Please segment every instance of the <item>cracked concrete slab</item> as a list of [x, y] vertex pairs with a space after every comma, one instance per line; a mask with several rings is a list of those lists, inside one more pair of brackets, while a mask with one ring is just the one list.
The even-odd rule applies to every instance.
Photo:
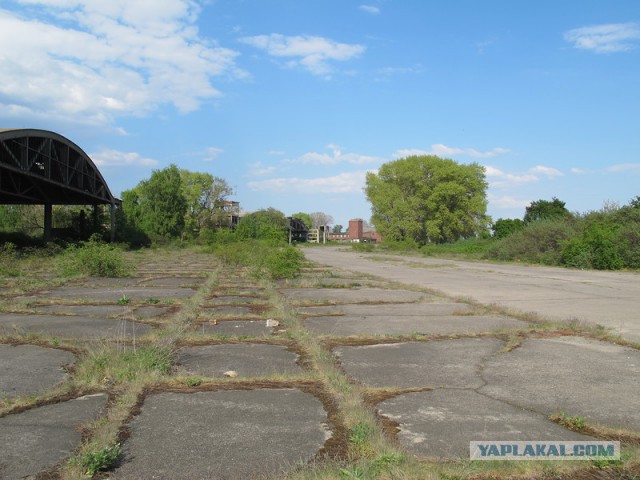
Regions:
[[210, 296], [207, 300], [212, 304], [247, 304], [263, 302], [267, 299], [263, 296], [238, 294], [236, 295], [222, 295]]
[[124, 444], [125, 455], [123, 465], [114, 472], [113, 477], [121, 479], [159, 478], [194, 479], [261, 478], [282, 473], [298, 464], [310, 461], [330, 436], [327, 426], [327, 416], [321, 402], [313, 395], [294, 389], [261, 389], [249, 391], [222, 391], [187, 393], [160, 393], [146, 397], [139, 414], [130, 424], [131, 437]]
[[216, 325], [208, 322], [204, 322], [197, 327], [196, 331], [204, 334], [225, 335], [243, 337], [259, 337], [270, 336], [274, 330], [272, 327], [266, 327], [266, 320], [227, 320], [223, 321], [218, 321]]
[[481, 364], [489, 357], [503, 347], [504, 342], [495, 338], [464, 338], [449, 340], [437, 340], [425, 342], [413, 342], [359, 346], [347, 346], [333, 348], [345, 372], [356, 380], [372, 387], [394, 387], [401, 388], [424, 387], [477, 388], [484, 386], [484, 382], [480, 375]]
[[107, 394], [94, 394], [55, 404], [43, 406], [0, 418], [0, 476], [8, 479], [34, 477], [43, 471], [54, 467], [69, 457], [80, 444], [82, 439], [81, 431], [77, 426], [96, 420], [104, 409], [108, 398]]
[[173, 277], [153, 278], [148, 280], [144, 280], [141, 284], [145, 286], [149, 286], [164, 287], [168, 286], [173, 287], [183, 287], [187, 286], [189, 287], [202, 285], [206, 280], [206, 278], [198, 277], [181, 277]]
[[226, 344], [198, 346], [181, 348], [177, 354], [177, 364], [189, 372], [205, 376], [221, 376], [225, 372], [231, 370], [236, 371], [240, 377], [263, 376], [274, 374], [291, 374], [302, 373], [302, 369], [296, 363], [298, 356], [295, 352], [286, 351], [286, 347], [279, 345], [272, 345], [243, 343], [241, 344]]
[[68, 314], [84, 316], [108, 318], [114, 318], [126, 314], [129, 310], [128, 306], [114, 305], [69, 305], [57, 304], [55, 305], [43, 305], [33, 308], [37, 311], [45, 312], [55, 314]]
[[395, 289], [387, 289], [370, 287], [358, 287], [354, 288], [327, 288], [281, 289], [280, 292], [289, 300], [295, 302], [311, 301], [322, 302], [351, 303], [371, 302], [372, 303], [390, 303], [413, 302], [434, 298], [433, 296], [423, 293], [409, 290]]
[[68, 351], [31, 345], [10, 345], [0, 344], [0, 399], [13, 399], [19, 396], [36, 395], [44, 392], [65, 380], [68, 376], [63, 367], [76, 361], [75, 355]]
[[191, 288], [167, 287], [133, 287], [129, 286], [120, 288], [102, 288], [98, 289], [90, 287], [76, 286], [61, 286], [40, 293], [51, 298], [62, 298], [87, 299], [116, 302], [124, 296], [136, 301], [151, 298], [165, 299], [169, 298], [182, 299], [192, 296], [196, 291]]
[[526, 339], [520, 347], [506, 354], [488, 359], [483, 375], [488, 384], [480, 390], [491, 397], [511, 402], [548, 415], [563, 411], [570, 415], [584, 416], [589, 422], [599, 423], [611, 427], [625, 427], [640, 432], [640, 409], [635, 408], [640, 397], [640, 351], [629, 348], [580, 337], [561, 337], [545, 339]]
[[253, 308], [251, 306], [243, 305], [231, 305], [211, 306], [209, 305], [202, 308], [202, 314], [213, 317], [218, 317], [222, 316], [227, 317], [238, 317], [247, 316], [255, 313]]
[[154, 306], [150, 305], [136, 308], [133, 312], [133, 316], [140, 319], [151, 319], [164, 316], [171, 312], [173, 309], [173, 307], [159, 306]]
[[518, 329], [527, 327], [531, 324], [511, 318], [492, 315], [451, 315], [447, 316], [392, 316], [388, 317], [372, 316], [330, 316], [310, 317], [303, 320], [304, 325], [310, 330], [319, 334], [341, 336], [362, 335], [366, 336], [383, 335], [409, 335], [414, 334], [435, 335], [458, 334], [469, 334], [494, 331], [504, 329]]
[[394, 303], [374, 305], [362, 304], [342, 304], [342, 305], [298, 307], [295, 311], [302, 316], [306, 315], [319, 316], [333, 314], [349, 315], [354, 316], [383, 316], [387, 317], [398, 316], [438, 316], [442, 315], [467, 314], [472, 311], [472, 307], [468, 304], [455, 302], [421, 302], [417, 303]]
[[127, 320], [107, 319], [79, 316], [35, 315], [25, 314], [0, 314], [0, 331], [11, 331], [15, 329], [26, 332], [40, 333], [67, 338], [73, 338], [126, 337], [141, 336], [148, 332], [152, 327]]
[[473, 390], [449, 389], [439, 389], [433, 391], [408, 393], [381, 402], [378, 406], [379, 412], [397, 423], [399, 428], [398, 438], [401, 444], [411, 452], [422, 457], [469, 459], [469, 441], [534, 440], [581, 441], [594, 439], [566, 429], [548, 420], [545, 416], [531, 412], [485, 396]]

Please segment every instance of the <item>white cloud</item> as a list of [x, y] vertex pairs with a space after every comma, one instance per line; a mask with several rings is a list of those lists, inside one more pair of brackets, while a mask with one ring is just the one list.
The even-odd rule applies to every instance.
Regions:
[[631, 22], [630, 23], [610, 24], [605, 24], [578, 28], [567, 31], [564, 35], [565, 40], [573, 44], [575, 48], [590, 50], [596, 53], [613, 53], [633, 49], [640, 40], [640, 24]]
[[248, 166], [249, 170], [246, 176], [254, 177], [270, 175], [276, 171], [276, 166], [266, 166], [261, 162], [256, 162]]
[[451, 147], [441, 144], [432, 144], [430, 150], [412, 149], [405, 149], [397, 150], [393, 155], [394, 158], [401, 158], [414, 155], [435, 155], [443, 157], [447, 157], [459, 155], [465, 155], [477, 158], [490, 158], [511, 152], [508, 149], [497, 147], [489, 151], [482, 152], [472, 148], [463, 149], [455, 147]]
[[285, 178], [278, 178], [261, 181], [248, 182], [248, 186], [253, 190], [258, 191], [283, 192], [305, 194], [330, 193], [350, 193], [361, 192], [365, 184], [365, 179], [367, 171], [359, 171], [357, 172], [345, 172], [331, 177], [313, 178], [299, 178], [295, 177]]
[[220, 47], [211, 41], [200, 37], [194, 23], [199, 13], [198, 5], [191, 0], [166, 0], [159, 2], [152, 0], [21, 0], [34, 7], [15, 12], [0, 9], [0, 43], [3, 47], [0, 57], [0, 108], [12, 115], [48, 115], [55, 118], [71, 117], [80, 122], [95, 124], [109, 124], [117, 117], [127, 115], [143, 115], [167, 103], [184, 112], [196, 110], [203, 100], [221, 95], [212, 84], [213, 78], [224, 75], [239, 76], [245, 75], [233, 64], [238, 52]]
[[490, 187], [497, 188], [504, 188], [516, 186], [524, 184], [538, 181], [539, 177], [531, 173], [515, 174], [503, 172], [502, 170], [489, 166], [485, 166], [485, 172], [487, 179], [488, 177]]
[[409, 67], [386, 67], [378, 69], [377, 72], [380, 76], [384, 76], [387, 77], [393, 75], [416, 74], [424, 72], [424, 67], [420, 64], [416, 64]]
[[358, 7], [360, 10], [373, 15], [379, 15], [381, 11], [380, 8], [371, 5], [363, 4]]
[[490, 194], [488, 196], [488, 202], [492, 208], [505, 209], [522, 208], [526, 208], [532, 201], [528, 200], [517, 199], [513, 197], [509, 196], [497, 196]]
[[139, 166], [144, 167], [150, 167], [158, 165], [158, 161], [153, 159], [143, 157], [139, 154], [134, 152], [125, 152], [109, 149], [103, 149], [96, 152], [88, 154], [95, 164], [100, 167], [120, 167], [124, 166], [133, 167]]
[[503, 189], [540, 181], [541, 177], [554, 178], [565, 175], [562, 172], [554, 168], [540, 165], [535, 166], [522, 173], [508, 173], [489, 165], [485, 165], [485, 174], [489, 181], [490, 187], [494, 188]]
[[225, 150], [215, 147], [207, 147], [202, 154], [202, 160], [206, 162], [209, 162], [214, 160]]
[[570, 169], [571, 173], [578, 175], [584, 175], [589, 174], [594, 172], [591, 170], [574, 167]]
[[530, 173], [536, 174], [538, 173], [546, 176], [550, 178], [564, 176], [564, 173], [552, 167], [542, 166], [541, 164], [536, 166], [529, 169]]
[[383, 163], [385, 159], [378, 157], [371, 156], [354, 153], [343, 153], [341, 147], [333, 144], [330, 144], [326, 147], [332, 151], [329, 153], [308, 152], [294, 159], [287, 160], [287, 163], [316, 164], [317, 165], [335, 165], [341, 163], [345, 163], [358, 165], [369, 164]]
[[607, 168], [608, 172], [616, 173], [620, 173], [627, 172], [636, 173], [636, 172], [640, 173], [640, 163], [626, 163], [620, 164], [613, 165]]
[[365, 47], [361, 45], [341, 43], [319, 36], [288, 36], [275, 33], [268, 35], [261, 35], [241, 38], [240, 41], [265, 51], [272, 57], [292, 59], [285, 65], [293, 67], [301, 67], [316, 75], [328, 77], [333, 70], [330, 64], [331, 61], [345, 61], [353, 59], [365, 51]]

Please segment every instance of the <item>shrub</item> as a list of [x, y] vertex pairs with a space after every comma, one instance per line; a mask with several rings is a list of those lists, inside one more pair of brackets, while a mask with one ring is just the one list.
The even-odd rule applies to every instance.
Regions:
[[506, 261], [520, 261], [550, 265], [556, 265], [560, 263], [563, 248], [567, 241], [576, 234], [576, 228], [573, 222], [565, 218], [550, 218], [533, 222], [526, 227], [495, 243], [487, 252], [488, 258]]
[[499, 239], [505, 238], [514, 233], [524, 228], [526, 224], [523, 220], [517, 219], [504, 219], [500, 218], [494, 223], [492, 227], [493, 233], [494, 238]]
[[601, 270], [616, 270], [623, 267], [623, 262], [615, 242], [617, 234], [618, 226], [611, 223], [595, 222], [589, 224], [585, 229], [580, 236], [569, 240], [562, 251], [561, 258], [562, 263], [566, 265], [582, 268], [593, 268]]
[[266, 257], [261, 270], [264, 270], [270, 278], [275, 279], [293, 278], [297, 276], [301, 270], [304, 259], [303, 253], [297, 248], [290, 245], [272, 248]]
[[13, 276], [20, 276], [20, 271], [16, 267], [16, 261], [18, 255], [16, 249], [16, 245], [10, 242], [6, 242], [0, 246], [0, 274], [4, 275]]
[[629, 223], [621, 226], [617, 232], [616, 238], [614, 240], [622, 262], [624, 267], [637, 269], [640, 268], [640, 222], [635, 223]]
[[120, 277], [129, 275], [130, 269], [124, 257], [122, 250], [116, 246], [103, 243], [93, 236], [88, 242], [82, 242], [78, 245], [68, 247], [61, 259], [61, 265], [63, 274], [69, 276], [81, 274], [102, 277]]

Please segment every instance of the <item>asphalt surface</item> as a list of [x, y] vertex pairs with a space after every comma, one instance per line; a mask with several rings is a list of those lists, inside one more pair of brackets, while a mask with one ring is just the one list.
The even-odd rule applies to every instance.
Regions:
[[386, 279], [436, 290], [450, 296], [470, 298], [485, 304], [494, 304], [524, 312], [534, 312], [552, 320], [575, 320], [606, 326], [629, 341], [640, 342], [640, 273], [622, 272], [587, 271], [561, 268], [488, 263], [356, 253], [345, 247], [304, 248], [305, 256], [310, 260], [330, 267], [379, 276]]

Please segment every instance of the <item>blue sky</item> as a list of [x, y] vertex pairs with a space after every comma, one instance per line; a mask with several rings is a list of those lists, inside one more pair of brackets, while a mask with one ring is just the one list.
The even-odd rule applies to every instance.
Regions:
[[377, 170], [382, 163], [414, 153], [436, 154], [462, 163], [477, 162], [486, 167], [490, 215], [494, 218], [521, 218], [530, 201], [558, 196], [573, 211], [598, 210], [606, 201], [624, 204], [640, 193], [640, 3], [636, 0], [368, 0], [2, 0], [0, 10], [0, 127], [38, 128], [56, 131], [78, 144], [94, 159], [116, 196], [172, 162], [191, 171], [207, 171], [228, 181], [245, 211], [274, 207], [286, 213], [323, 211], [345, 226], [351, 217], [370, 218], [370, 209], [363, 192], [365, 172]]

